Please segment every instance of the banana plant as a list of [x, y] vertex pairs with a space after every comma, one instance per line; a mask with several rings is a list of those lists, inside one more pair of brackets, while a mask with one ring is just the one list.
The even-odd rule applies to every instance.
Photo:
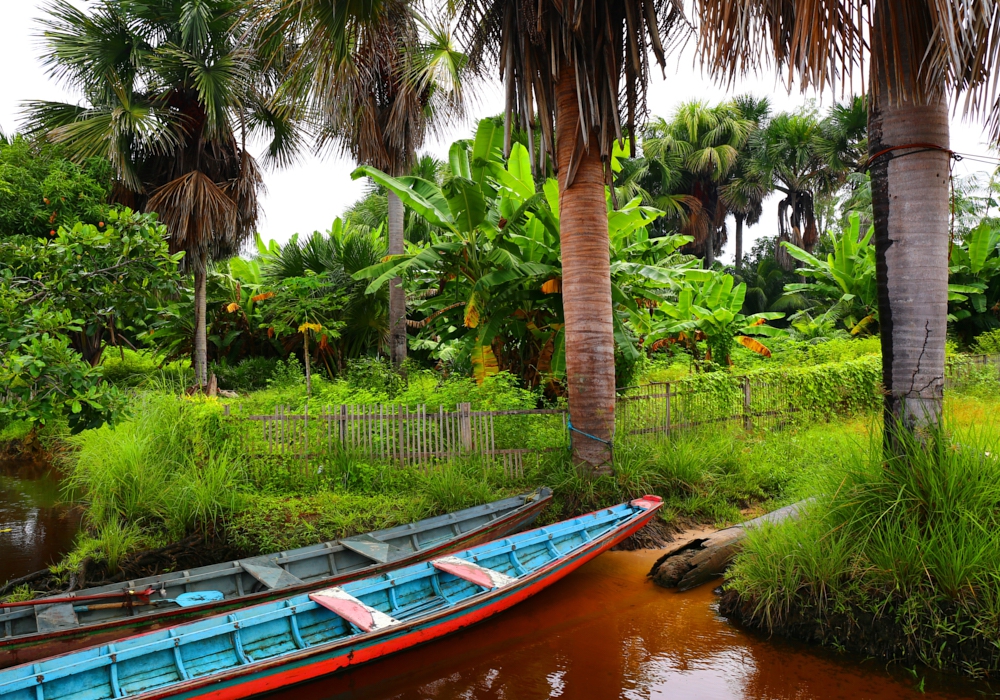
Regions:
[[[852, 212], [847, 228], [841, 236], [829, 233], [833, 249], [826, 262], [787, 242], [781, 243], [792, 257], [806, 264], [797, 269], [798, 273], [816, 281], [784, 285], [786, 295], [805, 293], [829, 307], [837, 306], [846, 310], [840, 318], [852, 335], [876, 332], [878, 323], [875, 249], [872, 240], [874, 228], [870, 227], [864, 236], [860, 237], [860, 216]], [[971, 232], [966, 247], [952, 246], [951, 282], [948, 286], [948, 300], [953, 305], [964, 305], [967, 301], [973, 309], [954, 308], [950, 320], [963, 320], [975, 313], [986, 313], [988, 282], [1000, 268], [1000, 258], [990, 256], [996, 251], [1000, 235], [989, 223], [983, 223]]]
[[[457, 142], [448, 153], [451, 176], [442, 187], [414, 177], [392, 178], [368, 166], [355, 170], [355, 177], [367, 176], [397, 193], [405, 204], [440, 229], [427, 248], [411, 247], [407, 253], [361, 271], [355, 277], [371, 280], [368, 291], [376, 291], [397, 275], [409, 278], [412, 316], [423, 316], [409, 323], [425, 330], [419, 345], [429, 348], [427, 334], [436, 339], [436, 357], [454, 356], [452, 345], [462, 343], [478, 380], [503, 368], [517, 372], [532, 386], [564, 374], [564, 336], [562, 315], [558, 184], [553, 178], [536, 184], [527, 148], [515, 142], [507, 159], [502, 156], [503, 130], [490, 120], [482, 121], [472, 144]], [[662, 301], [685, 267], [697, 264], [675, 252], [691, 238], [679, 236], [650, 239], [646, 230], [663, 212], [643, 205], [638, 197], [617, 209], [608, 204], [615, 335], [619, 350], [626, 358], [638, 358], [638, 341], [628, 326], [638, 323], [648, 327], [649, 308]]]
[[785, 296], [804, 293], [829, 306], [838, 305], [845, 310], [841, 320], [853, 336], [873, 331], [877, 328], [878, 315], [875, 270], [875, 248], [872, 241], [874, 228], [870, 226], [864, 236], [860, 236], [860, 215], [852, 211], [846, 230], [840, 236], [828, 231], [833, 252], [823, 261], [786, 241], [781, 243], [791, 257], [805, 264], [796, 270], [801, 276], [815, 280], [810, 282], [785, 284]]
[[[746, 283], [735, 284], [733, 276], [709, 270], [691, 270], [686, 271], [675, 301], [661, 303], [654, 313], [651, 331], [645, 339], [646, 348], [655, 349], [671, 343], [679, 343], [688, 350], [700, 365], [703, 359], [710, 366], [731, 364], [731, 352], [733, 345], [737, 343], [763, 356], [770, 357], [770, 350], [754, 336], [779, 337], [787, 335], [787, 331], [766, 324], [767, 321], [783, 318], [784, 314], [776, 312], [765, 312], [749, 315], [741, 313], [746, 293]], [[697, 343], [703, 339], [708, 349], [702, 359]]]
[[[418, 287], [410, 308], [424, 319], [414, 323], [433, 332], [439, 344], [458, 341], [464, 345], [478, 381], [515, 363], [511, 347], [506, 363], [496, 357], [501, 345], [526, 345], [522, 342], [494, 343], [500, 334], [523, 340], [537, 333], [544, 344], [526, 343], [536, 349], [533, 360], [535, 375], [551, 371], [557, 333], [561, 332], [561, 306], [545, 296], [543, 285], [559, 276], [557, 219], [549, 205], [555, 189], [547, 185], [537, 193], [527, 150], [516, 142], [506, 163], [502, 157], [503, 133], [491, 120], [482, 121], [470, 149], [466, 142], [455, 142], [448, 153], [451, 176], [442, 186], [414, 176], [394, 178], [368, 165], [355, 170], [353, 178], [367, 177], [397, 194], [405, 205], [441, 231], [431, 234], [431, 245], [420, 248], [411, 245], [405, 254], [387, 257], [383, 262], [357, 272], [354, 278], [371, 280], [366, 291], [373, 294], [396, 276], [409, 277], [410, 287]], [[517, 354], [523, 358], [525, 348], [517, 347]]]
[[967, 340], [979, 333], [1000, 326], [1000, 255], [997, 250], [1000, 243], [1000, 230], [994, 221], [984, 220], [967, 234], [963, 243], [952, 243], [949, 270], [949, 321], [953, 323], [956, 332]]

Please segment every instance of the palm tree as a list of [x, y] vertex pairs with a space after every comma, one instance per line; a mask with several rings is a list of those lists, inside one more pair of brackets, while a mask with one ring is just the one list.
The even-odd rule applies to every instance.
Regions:
[[85, 106], [48, 102], [30, 102], [25, 109], [31, 130], [63, 145], [76, 160], [99, 156], [110, 159], [117, 179], [114, 199], [133, 208], [158, 212], [169, 230], [171, 252], [185, 251], [184, 264], [195, 276], [196, 315], [193, 364], [199, 387], [207, 383], [206, 276], [210, 260], [234, 256], [256, 228], [262, 184], [259, 166], [245, 147], [248, 136], [268, 136], [267, 160], [285, 163], [299, 142], [291, 109], [272, 98], [273, 78], [238, 41], [247, 24], [236, 0], [134, 0], [126, 3], [102, 0], [87, 14], [66, 0], [53, 0], [43, 21], [47, 71], [85, 96]]
[[[289, 61], [290, 84], [307, 96], [319, 125], [319, 148], [332, 147], [352, 156], [359, 164], [370, 165], [395, 177], [406, 175], [413, 168], [428, 131], [462, 115], [461, 74], [467, 60], [454, 47], [448, 26], [425, 19], [410, 0], [377, 0], [367, 3], [338, 5], [320, 0], [274, 0], [272, 11], [261, 34], [262, 43], [278, 54], [290, 52], [277, 38], [298, 37]], [[399, 369], [407, 355], [406, 302], [401, 278], [392, 281], [389, 294], [390, 354], [393, 365]], [[388, 192], [388, 254], [401, 256], [405, 251], [403, 204], [397, 195]]]
[[636, 127], [644, 111], [649, 69], [647, 48], [663, 67], [667, 48], [662, 39], [683, 21], [679, 2], [650, 0], [480, 0], [461, 3], [460, 20], [472, 65], [481, 70], [498, 68], [506, 86], [506, 145], [509, 150], [512, 121], [529, 134], [528, 144], [534, 144], [533, 134], [541, 132], [540, 169], [544, 172], [546, 159], [551, 157], [558, 171], [565, 328], [566, 369], [575, 461], [595, 469], [606, 469], [610, 462], [615, 420], [615, 383], [613, 315], [605, 186], [611, 183], [610, 161], [614, 142], [639, 131]]
[[[743, 229], [745, 224], [752, 226], [759, 222], [763, 212], [763, 201], [772, 191], [772, 183], [761, 173], [752, 167], [752, 152], [745, 146], [739, 152], [737, 161], [727, 181], [720, 189], [721, 201], [733, 215], [735, 220], [735, 267], [738, 272], [743, 266]], [[770, 117], [770, 104], [767, 98], [757, 98], [751, 95], [742, 95], [734, 99], [734, 103], [742, 118], [752, 124], [748, 142], [763, 128]]]
[[678, 192], [697, 200], [698, 205], [689, 209], [681, 228], [682, 233], [694, 236], [691, 252], [704, 258], [706, 268], [711, 268], [726, 241], [725, 221], [729, 213], [721, 188], [737, 167], [741, 152], [754, 125], [750, 119], [746, 119], [735, 103], [728, 102], [713, 106], [697, 101], [681, 104], [670, 121], [656, 119], [647, 127], [643, 140], [643, 151], [646, 158], [659, 161], [663, 170], [678, 169]]
[[998, 64], [1000, 17], [995, 2], [960, 3], [937, 0], [876, 0], [873, 4], [850, 0], [817, 4], [809, 0], [742, 0], [697, 0], [704, 61], [718, 74], [731, 77], [770, 60], [799, 74], [803, 88], [812, 85], [823, 88], [831, 78], [847, 79], [867, 68], [870, 93], [868, 109], [868, 143], [877, 261], [877, 276], [883, 364], [885, 434], [888, 448], [896, 448], [898, 429], [916, 430], [939, 425], [942, 408], [947, 304], [949, 225], [949, 140], [948, 97], [966, 93], [966, 109], [989, 115], [994, 138], [1000, 130], [994, 71]]

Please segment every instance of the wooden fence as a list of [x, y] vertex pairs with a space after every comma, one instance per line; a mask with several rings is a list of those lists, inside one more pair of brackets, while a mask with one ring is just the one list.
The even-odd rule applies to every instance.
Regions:
[[675, 431], [711, 425], [738, 424], [747, 430], [783, 423], [782, 419], [799, 410], [791, 403], [779, 408], [771, 401], [768, 383], [743, 376], [731, 391], [707, 393], [690, 386], [683, 381], [655, 383], [620, 389], [616, 405], [616, 431], [630, 435], [654, 434], [659, 433], [668, 435]]
[[1000, 381], [1000, 355], [990, 355], [986, 354], [974, 355], [961, 354], [948, 358], [946, 363], [945, 384], [946, 388], [960, 388], [971, 383], [979, 383], [988, 378]]
[[[242, 415], [225, 406], [225, 415], [241, 425], [256, 424], [256, 429], [240, 430], [241, 450], [252, 455], [279, 455], [307, 462], [324, 459], [338, 449], [367, 459], [427, 469], [459, 457], [472, 457], [502, 468], [510, 477], [523, 476], [526, 459], [570, 445], [567, 411], [560, 409], [473, 411], [466, 402], [452, 411], [391, 405], [344, 405], [323, 408], [317, 413], [290, 413], [287, 407], [279, 407], [270, 415]], [[616, 433], [620, 435], [670, 435], [676, 431], [700, 427], [737, 425], [745, 429], [780, 429], [797, 414], [814, 412], [841, 413], [877, 406], [880, 399], [878, 384], [867, 375], [866, 386], [854, 385], [835, 386], [820, 397], [808, 382], [796, 382], [788, 372], [760, 372], [749, 375], [720, 375], [709, 392], [697, 377], [619, 389], [616, 408]], [[1000, 355], [962, 356], [948, 360], [945, 385], [953, 389], [989, 376], [1000, 380]]]
[[[428, 411], [425, 405], [414, 408], [392, 405], [344, 405], [322, 408], [319, 413], [310, 414], [307, 407], [301, 414], [289, 413], [287, 407], [278, 407], [272, 415], [238, 415], [225, 406], [225, 414], [235, 420], [259, 423], [259, 430], [242, 435], [242, 451], [252, 454], [282, 455], [303, 460], [320, 458], [338, 449], [369, 459], [425, 468], [460, 457], [474, 457], [501, 468], [510, 476], [523, 476], [525, 456], [561, 448], [557, 445], [519, 447], [497, 443], [497, 423], [520, 417], [550, 417], [549, 432], [566, 439], [566, 412], [554, 409], [473, 411], [469, 403], [457, 405], [455, 412], [439, 407], [437, 411]], [[552, 416], [558, 417], [556, 426], [551, 425]]]

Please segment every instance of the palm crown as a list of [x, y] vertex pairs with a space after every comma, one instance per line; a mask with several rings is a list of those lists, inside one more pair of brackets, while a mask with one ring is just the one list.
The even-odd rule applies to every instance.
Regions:
[[258, 164], [245, 148], [248, 137], [266, 138], [266, 161], [287, 163], [299, 141], [292, 108], [275, 100], [276, 71], [260, 64], [252, 51], [240, 43], [247, 21], [238, 2], [231, 0], [132, 0], [125, 2], [102, 1], [88, 13], [63, 0], [54, 0], [43, 23], [49, 73], [83, 95], [86, 104], [79, 106], [53, 102], [33, 102], [25, 105], [30, 129], [65, 145], [75, 157], [104, 156], [112, 163], [119, 183], [114, 198], [136, 208], [157, 210], [169, 228], [172, 249], [188, 251], [188, 265], [235, 254], [255, 228], [258, 215], [257, 197], [262, 187]]

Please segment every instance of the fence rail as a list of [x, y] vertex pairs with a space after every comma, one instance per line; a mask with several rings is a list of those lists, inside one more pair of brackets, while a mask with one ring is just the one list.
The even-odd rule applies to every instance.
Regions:
[[[393, 405], [344, 405], [323, 408], [317, 413], [290, 413], [287, 407], [279, 407], [270, 415], [239, 415], [225, 405], [225, 413], [232, 421], [258, 424], [257, 429], [241, 432], [243, 452], [256, 455], [281, 455], [306, 462], [327, 456], [338, 448], [367, 458], [426, 469], [459, 457], [473, 457], [502, 468], [510, 476], [523, 476], [526, 458], [569, 446], [568, 413], [561, 409], [540, 409], [473, 411], [467, 402], [451, 411]], [[759, 372], [743, 376], [718, 373], [619, 389], [616, 406], [616, 434], [621, 435], [666, 435], [693, 428], [734, 424], [747, 430], [780, 428], [800, 413], [813, 411], [842, 414], [877, 407], [880, 397], [878, 364], [869, 362], [860, 369], [837, 376], [823, 375], [833, 383], [819, 388], [808, 369], [798, 372]], [[946, 365], [946, 388], [957, 388], [988, 376], [1000, 380], [1000, 355], [965, 355], [950, 359]]]

